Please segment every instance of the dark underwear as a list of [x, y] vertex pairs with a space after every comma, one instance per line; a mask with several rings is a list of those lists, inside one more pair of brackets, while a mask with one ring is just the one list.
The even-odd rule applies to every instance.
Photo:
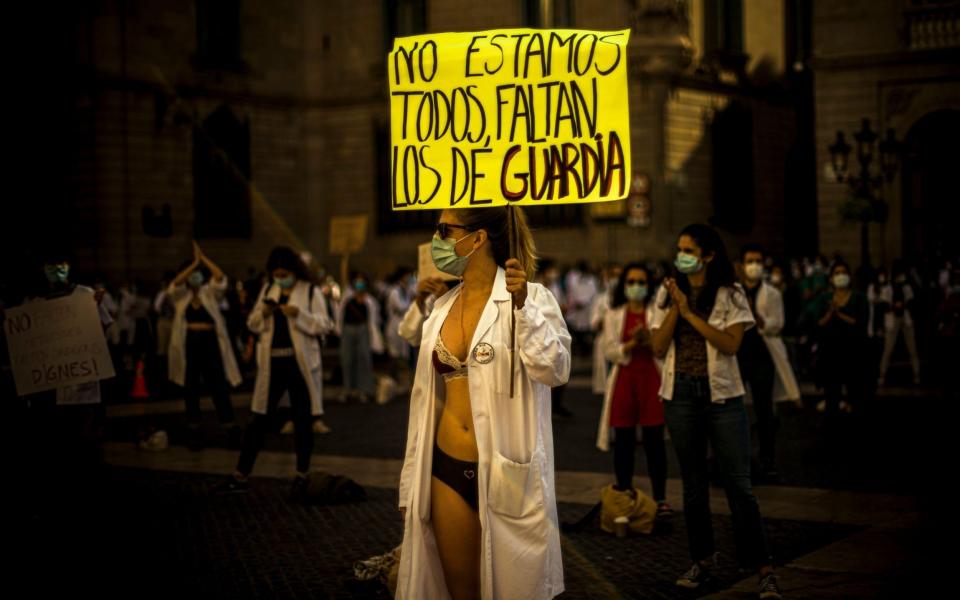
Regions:
[[458, 493], [463, 499], [474, 511], [478, 511], [478, 486], [477, 477], [478, 463], [474, 462], [464, 461], [451, 457], [444, 452], [435, 444], [433, 454], [432, 475]]

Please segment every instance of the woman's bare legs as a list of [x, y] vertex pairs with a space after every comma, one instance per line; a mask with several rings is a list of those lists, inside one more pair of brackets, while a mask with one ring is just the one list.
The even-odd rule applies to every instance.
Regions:
[[441, 563], [447, 588], [453, 600], [480, 598], [480, 563], [481, 527], [478, 514], [468, 505], [458, 493], [435, 477], [431, 477], [431, 518]]

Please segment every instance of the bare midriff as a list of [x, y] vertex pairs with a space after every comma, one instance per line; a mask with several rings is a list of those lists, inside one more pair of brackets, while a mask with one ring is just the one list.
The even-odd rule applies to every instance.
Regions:
[[210, 323], [187, 323], [187, 331], [215, 331], [215, 325]]
[[442, 451], [453, 458], [465, 461], [477, 462], [479, 457], [472, 415], [469, 387], [469, 380], [466, 376], [445, 382], [445, 389], [446, 401], [440, 419], [437, 431], [437, 444]]

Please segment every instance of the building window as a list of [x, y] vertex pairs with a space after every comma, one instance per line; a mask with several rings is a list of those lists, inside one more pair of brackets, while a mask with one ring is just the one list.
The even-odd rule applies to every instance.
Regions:
[[200, 66], [212, 68], [235, 70], [242, 68], [240, 26], [240, 0], [197, 0], [196, 5], [197, 62]]
[[573, 8], [574, 0], [523, 0], [523, 12], [524, 26], [532, 28], [570, 28], [574, 27]]
[[704, 44], [706, 53], [743, 53], [743, 0], [709, 0], [704, 3]]
[[385, 36], [385, 51], [391, 52], [395, 38], [421, 34], [427, 32], [427, 0], [384, 0], [385, 6], [384, 14], [386, 19]]
[[193, 168], [194, 186], [195, 234], [196, 238], [234, 237], [249, 238], [252, 233], [251, 206], [248, 182], [251, 176], [250, 161], [250, 129], [248, 120], [240, 121], [226, 105], [221, 105], [193, 131]]
[[731, 102], [727, 108], [717, 114], [711, 126], [712, 152], [712, 186], [714, 213], [710, 223], [734, 233], [748, 233], [753, 229], [755, 204], [754, 195], [753, 118], [751, 109], [739, 102]]

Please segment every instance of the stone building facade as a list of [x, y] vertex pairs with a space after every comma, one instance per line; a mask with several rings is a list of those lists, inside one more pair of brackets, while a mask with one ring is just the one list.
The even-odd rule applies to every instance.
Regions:
[[[800, 0], [279, 0], [264, 2], [250, 0], [93, 0], [78, 4], [70, 16], [74, 36], [69, 105], [71, 157], [67, 238], [82, 270], [103, 272], [110, 281], [134, 277], [152, 280], [188, 259], [192, 237], [233, 275], [262, 265], [272, 245], [287, 244], [310, 251], [320, 263], [335, 271], [339, 258], [328, 253], [329, 222], [335, 215], [368, 214], [370, 222], [367, 246], [350, 263], [376, 275], [415, 261], [415, 245], [429, 239], [432, 216], [400, 217], [388, 211], [388, 112], [385, 59], [394, 36], [430, 32], [549, 26], [612, 30], [630, 27], [631, 172], [649, 180], [650, 225], [636, 228], [626, 223], [627, 206], [531, 210], [541, 252], [562, 262], [668, 258], [672, 254], [676, 234], [686, 223], [710, 221], [720, 228], [734, 250], [745, 241], [759, 241], [776, 253], [813, 252], [816, 248], [816, 194], [821, 192], [821, 219], [832, 194], [816, 182], [812, 132], [812, 81], [800, 65], [807, 59], [810, 20]], [[842, 249], [845, 239], [839, 227], [821, 222], [822, 240]]]

